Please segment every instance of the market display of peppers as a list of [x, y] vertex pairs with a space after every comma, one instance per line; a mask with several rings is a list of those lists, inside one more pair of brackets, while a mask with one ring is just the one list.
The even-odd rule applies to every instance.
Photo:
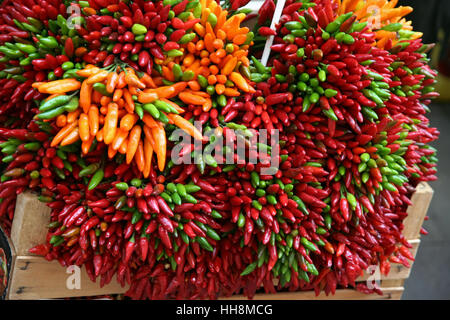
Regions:
[[[1, 142], [0, 225], [9, 232], [18, 194], [31, 189], [52, 209], [47, 241], [29, 250], [50, 260], [58, 260], [62, 266], [84, 265], [92, 282], [99, 278], [101, 287], [113, 280], [130, 287], [126, 295], [134, 299], [210, 299], [242, 293], [251, 298], [259, 288], [272, 293], [282, 290], [313, 290], [334, 293], [337, 288], [353, 287], [365, 293], [381, 292], [354, 281], [371, 265], [379, 265], [383, 274], [388, 274], [391, 262], [409, 266], [411, 245], [401, 234], [411, 196], [419, 182], [435, 180], [436, 150], [429, 145], [439, 134], [426, 117], [434, 91], [436, 72], [429, 68], [427, 54], [431, 48], [403, 17], [413, 9], [396, 6], [396, 0], [287, 0], [275, 31], [269, 27], [277, 3], [266, 0], [256, 14], [240, 8], [249, 2], [245, 0], [218, 2], [211, 0], [118, 1], [4, 0], [0, 6], [0, 138]], [[234, 154], [234, 163], [218, 162], [237, 150], [239, 141], [245, 141], [247, 152], [265, 160], [275, 157], [280, 164], [271, 176], [262, 170], [270, 165], [263, 160], [255, 164]], [[279, 133], [278, 155], [271, 145], [253, 144], [251, 137], [260, 129]], [[267, 67], [259, 61], [267, 36], [275, 36]], [[213, 149], [221, 137], [231, 144], [221, 155], [210, 156], [202, 149]], [[170, 157], [174, 148], [195, 162], [178, 164]], [[183, 144], [174, 137], [177, 127], [193, 139]], [[379, 8], [376, 20], [367, 9], [375, 5]]]

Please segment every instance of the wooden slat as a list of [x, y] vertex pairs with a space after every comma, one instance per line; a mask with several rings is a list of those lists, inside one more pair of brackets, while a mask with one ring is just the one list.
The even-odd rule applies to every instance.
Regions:
[[123, 288], [117, 283], [115, 275], [109, 284], [100, 289], [99, 277], [95, 283], [90, 280], [83, 266], [80, 271], [80, 289], [68, 289], [66, 284], [71, 274], [66, 272], [67, 269], [63, 267], [56, 261], [48, 261], [40, 257], [32, 256], [20, 256], [15, 258], [14, 271], [10, 280], [9, 299], [42, 299], [68, 297], [91, 296], [118, 293], [123, 293], [127, 291], [127, 285]]
[[[337, 289], [335, 295], [326, 296], [322, 291], [316, 298], [314, 291], [286, 292], [282, 292], [275, 294], [256, 294], [252, 300], [387, 300], [389, 299], [396, 300], [400, 299], [404, 289], [403, 287], [390, 287], [388, 288], [382, 288], [383, 294], [382, 296], [375, 294], [366, 294], [350, 289]], [[219, 300], [246, 300], [247, 298], [241, 295], [233, 296], [232, 297], [222, 298]]]
[[47, 226], [50, 220], [50, 215], [51, 209], [44, 203], [38, 200], [36, 195], [30, 192], [25, 192], [17, 196], [15, 212], [11, 230], [11, 239], [15, 248], [16, 253], [18, 256], [29, 255], [29, 249], [39, 244], [45, 243], [48, 230]]
[[434, 191], [433, 190], [428, 183], [423, 182], [418, 185], [416, 191], [411, 198], [412, 204], [407, 211], [408, 215], [403, 222], [404, 226], [403, 234], [408, 240], [420, 238], [420, 230], [432, 199]]
[[393, 279], [391, 280], [382, 280], [381, 283], [381, 287], [403, 287], [404, 285], [405, 279]]

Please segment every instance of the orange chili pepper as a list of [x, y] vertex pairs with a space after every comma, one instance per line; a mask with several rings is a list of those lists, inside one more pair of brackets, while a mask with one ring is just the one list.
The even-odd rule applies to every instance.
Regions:
[[112, 145], [111, 143], [108, 147], [108, 157], [111, 159], [116, 155], [117, 151], [118, 150], [114, 150], [112, 147]]
[[135, 106], [134, 102], [130, 93], [127, 89], [124, 89], [123, 92], [123, 94], [125, 101], [126, 104], [125, 105], [126, 108], [129, 113], [133, 113], [135, 108]]
[[80, 113], [81, 113], [81, 109], [76, 109], [76, 110], [67, 114], [67, 123], [72, 123], [77, 121], [75, 120], [77, 120]]
[[167, 114], [168, 118], [172, 120], [177, 127], [178, 127], [193, 137], [198, 140], [203, 140], [203, 137], [201, 133], [192, 123], [180, 116], [175, 114]]
[[44, 99], [46, 101], [48, 101], [58, 96], [60, 96], [63, 94], [53, 94]]
[[[225, 31], [224, 31], [221, 29], [217, 29], [216, 34], [217, 39], [223, 40], [222, 41], [226, 39], [226, 35]], [[219, 21], [216, 25], [215, 29], [217, 26], [218, 23], [219, 25]]]
[[217, 80], [216, 76], [214, 75], [209, 75], [207, 79], [209, 85], [213, 85], [216, 84]]
[[179, 94], [179, 98], [185, 103], [188, 104], [199, 105], [203, 105], [206, 101], [206, 99], [200, 96], [187, 92], [182, 92]]
[[103, 96], [100, 92], [96, 90], [92, 90], [92, 97], [91, 97], [93, 105], [94, 104], [100, 104], [101, 100]]
[[87, 78], [99, 72], [100, 70], [101, 69], [97, 67], [92, 65], [87, 65], [84, 69], [80, 70], [77, 70], [76, 73], [79, 77], [80, 76]]
[[81, 85], [82, 84], [78, 81], [74, 79], [63, 79], [61, 80], [57, 80], [50, 82], [45, 83], [39, 86], [38, 88], [39, 92], [43, 93], [52, 94], [60, 94], [80, 89]]
[[220, 39], [215, 39], [213, 42], [213, 46], [216, 50], [218, 49], [222, 49], [224, 44], [222, 40]]
[[142, 82], [141, 82], [134, 72], [134, 70], [130, 68], [126, 68], [127, 72], [125, 76], [125, 81], [129, 86], [133, 86], [137, 87], [141, 89], [143, 89], [147, 86]]
[[[138, 101], [141, 103], [150, 103], [158, 99], [159, 95], [155, 92], [140, 92], [138, 95]], [[156, 89], [150, 89], [153, 90], [158, 90]]]
[[142, 121], [149, 127], [151, 128], [153, 127], [157, 127], [158, 125], [158, 124], [148, 113], [144, 114]]
[[131, 95], [137, 95], [138, 93], [139, 92], [137, 87], [136, 87], [130, 86], [132, 87], [128, 87], [128, 91], [129, 91]]
[[240, 94], [238, 90], [233, 88], [225, 88], [224, 92], [223, 93], [224, 95], [229, 96], [237, 97], [241, 95]]
[[108, 107], [106, 106], [102, 106], [100, 109], [100, 114], [105, 115], [107, 114]]
[[205, 112], [208, 112], [212, 107], [212, 103], [211, 99], [207, 99], [207, 102], [202, 106], [202, 110]]
[[130, 132], [128, 140], [128, 143], [126, 157], [126, 163], [129, 164], [131, 163], [138, 147], [141, 136], [142, 129], [140, 125], [135, 125]]
[[144, 134], [146, 139], [148, 139], [153, 149], [155, 150], [155, 142], [151, 132], [151, 128], [146, 125], [144, 125], [143, 130]]
[[123, 142], [128, 136], [129, 131], [121, 129], [120, 128], [117, 132], [115, 137], [112, 143], [112, 149], [118, 151]]
[[230, 80], [235, 83], [238, 88], [245, 92], [250, 92], [249, 86], [247, 82], [243, 76], [239, 73], [235, 72], [232, 72], [229, 77]]
[[118, 105], [115, 103], [110, 103], [108, 106], [108, 112], [105, 119], [105, 123], [103, 128], [104, 134], [104, 140], [105, 144], [110, 144], [113, 140], [116, 134], [117, 129], [118, 115]]
[[140, 81], [144, 83], [147, 87], [154, 88], [156, 88], [157, 87], [152, 78], [147, 73], [143, 73], [143, 75], [140, 79]]
[[137, 122], [138, 118], [139, 117], [135, 114], [128, 113], [121, 119], [120, 124], [120, 129], [127, 131], [130, 131], [133, 127], [136, 122]]
[[118, 150], [120, 154], [126, 154], [127, 151], [128, 139], [127, 137], [122, 143]]
[[143, 143], [141, 139], [138, 144], [138, 147], [136, 151], [134, 159], [135, 159], [138, 168], [141, 172], [144, 170], [145, 164], [144, 152]]
[[95, 9], [90, 7], [86, 7], [82, 9], [84, 10], [83, 11], [86, 16], [96, 15], [95, 14], [97, 13]]
[[221, 71], [222, 74], [226, 76], [230, 75], [233, 71], [237, 64], [238, 60], [236, 57], [231, 57], [228, 61], [224, 66]]
[[78, 127], [76, 127], [68, 134], [67, 134], [61, 142], [61, 146], [69, 145], [76, 142], [79, 138], [79, 131]]
[[99, 129], [96, 135], [96, 138], [98, 142], [102, 142], [103, 140], [103, 128]]
[[118, 81], [116, 87], [117, 89], [121, 89], [125, 87], [127, 84], [127, 82], [125, 80], [125, 72], [123, 71], [121, 72], [120, 72]]
[[119, 75], [115, 72], [110, 72], [107, 77], [106, 89], [108, 93], [113, 93], [117, 84], [119, 79]]
[[224, 84], [220, 83], [219, 83], [215, 85], [215, 89], [216, 93], [220, 95], [224, 93], [226, 88]]
[[145, 163], [143, 171], [143, 174], [144, 178], [148, 178], [149, 175], [151, 170], [151, 164], [153, 152], [153, 149], [148, 139], [144, 139], [144, 155]]
[[227, 79], [226, 75], [220, 74], [221, 75], [216, 75], [217, 79], [217, 82], [221, 84], [225, 84], [227, 80]]
[[210, 65], [209, 68], [210, 72], [214, 75], [217, 75], [219, 72], [219, 68], [215, 65]]
[[82, 152], [83, 154], [87, 154], [89, 151], [91, 147], [94, 140], [95, 136], [90, 136], [88, 140], [87, 141], [83, 141], [81, 145]]
[[84, 113], [87, 113], [88, 110], [91, 105], [92, 85], [88, 84], [86, 80], [81, 84], [80, 95], [79, 104], [81, 108], [82, 108]]
[[121, 98], [123, 94], [123, 90], [121, 89], [116, 89], [114, 92], [113, 97], [113, 101], [116, 102]]
[[92, 105], [89, 109], [88, 115], [89, 123], [90, 134], [91, 136], [95, 136], [97, 133], [99, 129], [99, 111], [97, 106]]
[[188, 81], [188, 84], [189, 88], [195, 91], [199, 91], [201, 88], [198, 82], [194, 80], [190, 80], [192, 81]]
[[50, 146], [53, 147], [57, 146], [77, 125], [76, 121], [72, 123], [69, 123], [58, 132], [52, 140]]
[[213, 44], [214, 38], [212, 34], [211, 33], [207, 33], [204, 38], [204, 44], [206, 49], [211, 53], [215, 51]]
[[[102, 96], [100, 100], [100, 105], [102, 106], [106, 106], [111, 102], [111, 98], [107, 96]], [[114, 102], [116, 102], [115, 100]], [[117, 93], [117, 90], [116, 91]]]
[[233, 43], [237, 45], [241, 45], [244, 44], [247, 39], [247, 35], [245, 34], [237, 34], [233, 39]]
[[88, 116], [86, 113], [82, 113], [79, 118], [78, 122], [79, 132], [80, 137], [82, 141], [88, 141], [90, 137], [89, 123]]
[[167, 142], [164, 128], [161, 126], [157, 126], [159, 127], [151, 128], [151, 132], [154, 139], [155, 145], [155, 150], [157, 157], [158, 167], [160, 171], [163, 171], [165, 166], [166, 156], [166, 144]]
[[56, 125], [59, 127], [63, 127], [67, 124], [67, 120], [66, 115], [63, 114], [59, 115], [56, 119]]
[[221, 58], [217, 56], [216, 52], [214, 52], [210, 55], [210, 59], [213, 63], [218, 64], [220, 64], [221, 60]]
[[109, 72], [105, 70], [102, 70], [92, 75], [86, 80], [88, 84], [92, 84], [100, 82], [103, 82], [107, 77], [109, 73]]

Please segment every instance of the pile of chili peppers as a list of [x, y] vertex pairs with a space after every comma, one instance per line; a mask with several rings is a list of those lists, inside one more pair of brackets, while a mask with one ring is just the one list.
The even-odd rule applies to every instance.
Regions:
[[[18, 194], [31, 189], [52, 211], [46, 242], [30, 249], [31, 253], [59, 261], [62, 266], [83, 265], [92, 281], [100, 280], [100, 287], [114, 280], [130, 287], [126, 295], [134, 299], [210, 299], [242, 293], [250, 298], [261, 288], [266, 292], [309, 290], [333, 294], [337, 288], [353, 287], [364, 293], [381, 293], [355, 281], [371, 265], [379, 265], [382, 273], [388, 274], [391, 262], [409, 266], [411, 246], [401, 233], [412, 193], [419, 182], [436, 180], [436, 150], [429, 145], [439, 134], [426, 117], [434, 93], [435, 73], [428, 65], [427, 53], [433, 46], [424, 44], [403, 17], [411, 8], [394, 8], [393, 1], [382, 1], [380, 26], [371, 26], [364, 11], [373, 2], [368, 0], [287, 0], [275, 31], [268, 27], [275, 8], [274, 0], [266, 0], [257, 14], [249, 14], [246, 0], [220, 3], [212, 0], [113, 1], [5, 0], [0, 5], [0, 136], [1, 144], [0, 225], [9, 233]], [[275, 36], [267, 67], [258, 60], [267, 36]], [[254, 142], [261, 129], [267, 130], [269, 138], [279, 134], [279, 143], [275, 145]], [[177, 127], [195, 139], [191, 144], [177, 139]], [[182, 157], [196, 161], [179, 163], [169, 157], [174, 149]], [[238, 145], [245, 145], [245, 154], [260, 159], [256, 164], [238, 153]], [[213, 157], [209, 152], [222, 140], [228, 146]], [[257, 17], [253, 31], [245, 24]], [[272, 169], [270, 159], [277, 160], [279, 166]], [[224, 161], [231, 153], [232, 163]]]

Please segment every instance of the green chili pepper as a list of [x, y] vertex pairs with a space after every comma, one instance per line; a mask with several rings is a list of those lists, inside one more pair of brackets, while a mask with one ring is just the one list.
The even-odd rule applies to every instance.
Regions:
[[16, 47], [20, 50], [24, 52], [29, 54], [33, 53], [37, 51], [36, 47], [32, 46], [34, 45], [20, 43], [16, 43]]
[[204, 76], [200, 75], [198, 75], [197, 79], [199, 83], [202, 88], [206, 88], [208, 86], [208, 82], [206, 78]]
[[169, 51], [167, 53], [168, 58], [169, 57], [175, 57], [182, 56], [183, 54], [183, 52], [179, 50], [175, 49], [173, 49]]
[[266, 198], [269, 204], [275, 205], [277, 204], [277, 200], [275, 196], [273, 195], [267, 195], [267, 197]]
[[202, 248], [208, 251], [212, 252], [213, 250], [213, 249], [210, 243], [203, 237], [198, 237], [198, 236], [195, 238], [196, 240]]
[[186, 196], [184, 198], [187, 202], [195, 204], [199, 201], [196, 200], [196, 198], [189, 194], [186, 194]]
[[23, 56], [23, 54], [21, 51], [17, 50], [13, 50], [4, 46], [0, 46], [0, 52], [4, 53], [4, 54], [10, 58], [15, 59], [17, 59]]
[[182, 200], [179, 194], [175, 192], [171, 194], [171, 198], [174, 204], [179, 205], [183, 204], [182, 203]]
[[135, 35], [142, 35], [146, 34], [148, 30], [147, 29], [144, 25], [139, 24], [135, 23], [137, 24], [133, 24], [132, 29], [132, 33]]
[[79, 176], [82, 177], [90, 175], [96, 172], [100, 166], [100, 164], [98, 163], [92, 163], [85, 168], [80, 171]]
[[184, 198], [185, 197], [186, 197], [188, 193], [186, 187], [182, 184], [177, 184], [176, 187], [176, 189], [179, 195]]
[[73, 96], [67, 104], [62, 107], [64, 107], [64, 111], [71, 112], [75, 111], [79, 106], [79, 98], [77, 96]]
[[[169, 113], [173, 113], [178, 114], [180, 113], [172, 106], [168, 103], [160, 100], [157, 100], [152, 103], [157, 107], [155, 108], [157, 108], [162, 111]], [[145, 106], [144, 104], [143, 108]], [[145, 111], [145, 108], [144, 109]]]
[[47, 100], [43, 102], [39, 108], [39, 111], [43, 112], [48, 111], [55, 108], [63, 105], [68, 103], [70, 101], [71, 97], [66, 95], [62, 95], [60, 96], [54, 97], [53, 99]]
[[258, 263], [258, 261], [256, 261], [250, 264], [244, 269], [240, 275], [240, 276], [244, 276], [249, 274], [254, 271]]
[[92, 190], [98, 186], [103, 179], [104, 177], [104, 173], [103, 169], [98, 169], [92, 177], [90, 181], [88, 186], [88, 190]]
[[245, 223], [245, 216], [241, 213], [240, 213], [238, 218], [237, 225], [240, 228], [244, 227]]
[[105, 96], [111, 97], [113, 95], [106, 90], [106, 86], [105, 84], [98, 82], [100, 83], [95, 83], [92, 87], [92, 88], [100, 93]]
[[40, 119], [52, 119], [65, 112], [65, 107], [63, 106], [61, 106], [42, 113], [40, 113], [36, 116]]
[[59, 45], [57, 39], [52, 36], [48, 36], [50, 37], [40, 37], [39, 39], [39, 43], [40, 43], [46, 47], [50, 49], [54, 49], [58, 47]]
[[311, 105], [310, 98], [310, 96], [305, 96], [304, 100], [303, 101], [302, 110], [303, 112], [307, 112], [309, 109]]
[[215, 230], [208, 226], [208, 225], [204, 226], [206, 227], [206, 235], [212, 239], [217, 240], [215, 241], [220, 241], [221, 238], [220, 237]]

